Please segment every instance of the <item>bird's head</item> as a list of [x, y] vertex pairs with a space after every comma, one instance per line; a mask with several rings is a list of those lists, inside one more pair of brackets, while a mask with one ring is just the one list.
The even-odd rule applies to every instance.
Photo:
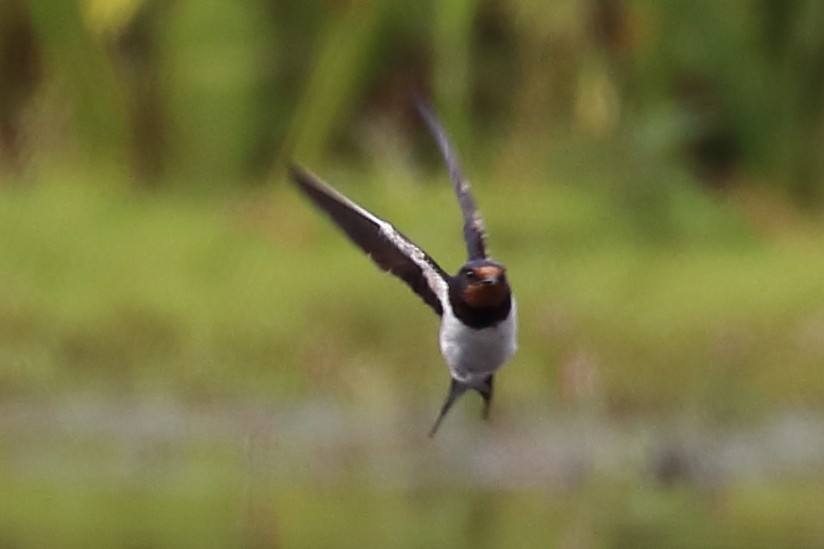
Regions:
[[486, 259], [481, 260], [473, 260], [464, 265], [453, 279], [453, 284], [462, 301], [471, 308], [480, 309], [492, 309], [502, 306], [510, 296], [511, 291], [506, 276], [506, 271], [502, 264]]

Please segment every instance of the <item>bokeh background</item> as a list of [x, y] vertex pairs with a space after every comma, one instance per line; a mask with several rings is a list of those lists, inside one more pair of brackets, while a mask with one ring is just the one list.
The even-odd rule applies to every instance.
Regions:
[[[824, 35], [824, 3], [813, 0], [774, 1], [514, 0], [4, 0], [0, 5], [0, 546], [7, 547], [801, 547], [824, 547]], [[415, 93], [429, 98], [449, 127], [486, 218], [494, 256], [507, 264], [520, 303], [521, 351], [499, 376], [492, 420], [482, 423], [478, 395], [463, 398], [433, 441], [425, 437], [449, 383], [436, 343], [437, 318], [401, 283], [380, 273], [295, 192], [284, 176], [289, 161], [299, 161], [412, 237], [452, 272], [463, 262], [458, 209], [436, 149], [410, 105]]]

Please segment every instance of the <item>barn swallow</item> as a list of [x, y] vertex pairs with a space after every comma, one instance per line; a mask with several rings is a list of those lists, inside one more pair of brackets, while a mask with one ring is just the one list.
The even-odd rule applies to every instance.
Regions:
[[445, 416], [457, 399], [469, 389], [477, 391], [484, 400], [483, 417], [488, 419], [495, 373], [517, 350], [516, 334], [517, 328], [516, 307], [504, 266], [490, 258], [487, 251], [486, 234], [483, 222], [472, 195], [469, 182], [464, 176], [454, 149], [441, 123], [427, 106], [420, 102], [416, 105], [419, 113], [435, 139], [449, 171], [463, 217], [463, 233], [469, 260], [451, 277], [424, 251], [389, 223], [365, 209], [300, 167], [292, 165], [290, 175], [300, 190], [346, 234], [350, 240], [364, 251], [379, 268], [400, 278], [441, 317], [439, 344], [451, 375], [450, 388], [429, 435], [434, 436]]

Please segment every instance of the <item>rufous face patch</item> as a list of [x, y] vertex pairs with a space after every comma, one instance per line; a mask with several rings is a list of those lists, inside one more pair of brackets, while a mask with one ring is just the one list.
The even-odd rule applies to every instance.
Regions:
[[473, 269], [474, 276], [470, 283], [465, 287], [463, 297], [467, 304], [472, 307], [485, 308], [491, 308], [501, 305], [504, 301], [509, 293], [509, 289], [503, 276], [505, 271], [500, 267], [492, 265], [485, 265]]
[[489, 278], [494, 278], [498, 279], [502, 276], [504, 271], [501, 267], [494, 265], [485, 265], [483, 266], [474, 268], [473, 271], [476, 277], [476, 280], [480, 281]]

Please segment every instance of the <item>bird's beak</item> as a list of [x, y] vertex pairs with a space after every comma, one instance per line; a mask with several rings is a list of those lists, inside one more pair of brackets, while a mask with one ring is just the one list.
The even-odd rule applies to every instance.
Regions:
[[499, 276], [487, 276], [480, 281], [484, 285], [492, 285], [497, 284], [499, 280]]

